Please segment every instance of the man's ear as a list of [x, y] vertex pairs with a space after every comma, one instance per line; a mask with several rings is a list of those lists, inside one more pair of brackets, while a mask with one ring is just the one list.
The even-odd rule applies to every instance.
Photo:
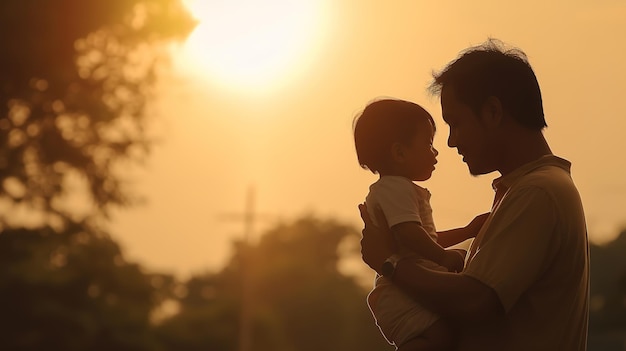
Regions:
[[404, 158], [404, 148], [402, 144], [398, 142], [394, 142], [391, 146], [391, 156], [393, 161], [398, 162], [403, 162]]
[[502, 105], [500, 99], [494, 96], [489, 96], [486, 100], [482, 107], [481, 113], [481, 117], [486, 126], [490, 128], [494, 128], [499, 126], [503, 121], [503, 112]]

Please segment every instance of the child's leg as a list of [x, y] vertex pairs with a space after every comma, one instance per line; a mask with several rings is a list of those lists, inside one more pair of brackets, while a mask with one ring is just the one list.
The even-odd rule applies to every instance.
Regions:
[[447, 351], [452, 350], [455, 344], [455, 339], [452, 330], [440, 319], [431, 326], [423, 333], [419, 336], [408, 341], [399, 347], [398, 347], [397, 351]]

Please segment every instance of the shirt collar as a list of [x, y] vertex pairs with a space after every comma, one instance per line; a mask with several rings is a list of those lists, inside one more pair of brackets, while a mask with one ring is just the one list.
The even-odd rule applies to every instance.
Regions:
[[563, 169], [569, 173], [571, 166], [571, 162], [554, 155], [545, 155], [535, 160], [527, 163], [521, 166], [507, 175], [496, 178], [492, 183], [492, 188], [496, 191], [510, 188], [519, 178], [541, 167], [548, 166], [555, 166]]

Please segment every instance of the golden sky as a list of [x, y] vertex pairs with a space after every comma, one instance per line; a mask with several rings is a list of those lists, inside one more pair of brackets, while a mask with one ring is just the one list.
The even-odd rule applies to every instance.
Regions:
[[264, 0], [262, 9], [253, 1], [195, 0], [206, 12], [197, 15], [202, 22], [185, 47], [174, 48], [174, 70], [163, 77], [150, 112], [154, 114], [154, 130], [162, 141], [154, 150], [145, 169], [131, 173], [138, 192], [146, 198], [146, 205], [115, 213], [112, 229], [129, 258], [157, 270], [186, 274], [220, 268], [230, 253], [230, 242], [243, 234], [243, 223], [224, 219], [224, 214], [243, 212], [248, 188], [256, 189], [256, 209], [267, 216], [255, 226], [255, 236], [277, 221], [294, 219], [305, 214], [334, 218], [360, 226], [357, 208], [376, 176], [358, 167], [354, 151], [351, 126], [353, 117], [373, 98], [384, 96], [408, 99], [421, 104], [432, 113], [439, 127], [435, 139], [439, 162], [432, 178], [422, 184], [431, 190], [435, 220], [439, 230], [466, 224], [474, 215], [488, 210], [493, 195], [490, 186], [497, 173], [473, 178], [454, 150], [446, 147], [447, 129], [441, 117], [438, 99], [425, 92], [433, 71], [441, 68], [463, 49], [495, 37], [526, 52], [542, 87], [547, 124], [546, 136], [556, 154], [573, 162], [572, 175], [579, 187], [586, 210], [590, 237], [595, 243], [611, 240], [626, 223], [626, 137], [626, 110], [623, 105], [626, 80], [626, 2], [618, 0], [523, 1], [512, 4], [500, 1], [449, 1], [301, 0], [297, 7], [284, 0]]

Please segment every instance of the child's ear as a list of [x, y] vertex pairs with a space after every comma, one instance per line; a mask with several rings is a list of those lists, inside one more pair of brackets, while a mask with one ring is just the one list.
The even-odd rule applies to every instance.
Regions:
[[486, 100], [482, 107], [482, 119], [486, 126], [490, 128], [496, 127], [500, 125], [503, 119], [503, 112], [502, 105], [500, 99], [494, 96], [489, 96]]
[[392, 144], [391, 149], [391, 156], [393, 161], [396, 162], [402, 162], [404, 159], [404, 148], [402, 144], [398, 142], [396, 142]]

